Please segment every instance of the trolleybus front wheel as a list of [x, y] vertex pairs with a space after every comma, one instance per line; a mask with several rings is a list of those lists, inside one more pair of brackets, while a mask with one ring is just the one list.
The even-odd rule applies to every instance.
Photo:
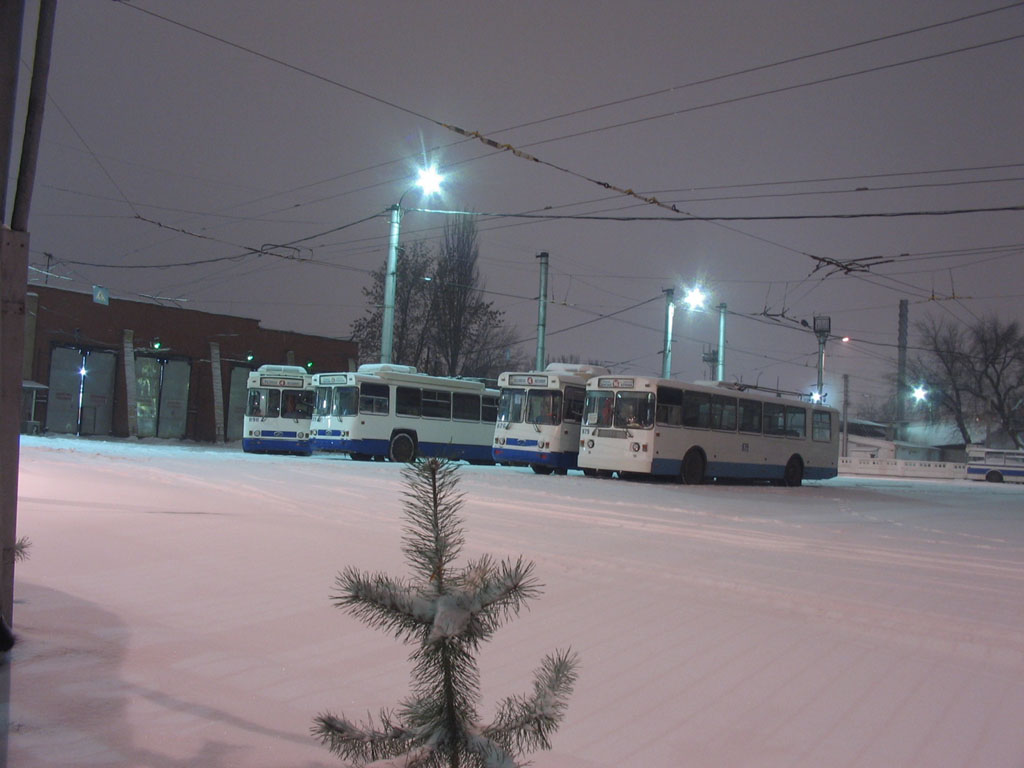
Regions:
[[392, 462], [409, 463], [413, 461], [415, 457], [415, 445], [411, 436], [405, 433], [399, 433], [392, 436], [389, 449], [389, 457]]

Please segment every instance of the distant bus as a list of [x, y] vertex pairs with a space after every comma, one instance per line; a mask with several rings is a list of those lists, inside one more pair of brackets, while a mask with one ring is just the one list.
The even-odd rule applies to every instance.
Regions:
[[243, 451], [254, 453], [289, 453], [307, 455], [311, 453], [310, 422], [313, 410], [312, 376], [301, 367], [284, 365], [264, 365], [249, 374], [247, 382], [247, 402], [244, 417], [242, 444]]
[[1011, 482], [1024, 483], [1024, 451], [1008, 449], [992, 449], [981, 446], [967, 446], [967, 478], [971, 480], [994, 482]]
[[839, 459], [837, 410], [726, 383], [689, 384], [672, 380], [635, 376], [600, 376], [588, 382], [580, 444], [579, 466], [588, 474], [650, 475], [674, 478], [691, 485], [714, 479], [768, 480], [780, 485], [799, 486], [804, 479], [825, 479], [837, 476]]
[[435, 456], [492, 464], [491, 447], [497, 410], [498, 392], [475, 380], [431, 376], [417, 372], [413, 366], [374, 364], [361, 366], [357, 372], [313, 374], [313, 383], [316, 394], [315, 409], [312, 421], [313, 447], [315, 451], [348, 453], [354, 460], [385, 459], [398, 462], [410, 462], [418, 456]]
[[580, 430], [587, 379], [593, 376], [608, 373], [608, 369], [597, 366], [552, 363], [542, 372], [506, 372], [499, 375], [498, 384], [501, 392], [492, 452], [494, 460], [502, 464], [529, 466], [538, 474], [566, 474], [568, 470], [577, 468]]

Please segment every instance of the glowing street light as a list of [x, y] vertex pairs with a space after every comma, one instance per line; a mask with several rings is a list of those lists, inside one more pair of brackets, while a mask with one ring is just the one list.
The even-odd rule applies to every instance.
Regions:
[[420, 169], [416, 182], [403, 192], [397, 203], [391, 207], [390, 236], [385, 278], [385, 289], [381, 344], [381, 363], [391, 363], [393, 346], [395, 303], [397, 284], [397, 256], [402, 208], [402, 201], [407, 193], [414, 187], [419, 187], [427, 197], [440, 191], [443, 178], [435, 166]]
[[921, 385], [915, 387], [912, 393], [916, 404], [920, 404], [922, 402], [926, 400], [928, 394], [928, 390]]
[[702, 310], [707, 297], [703, 290], [696, 286], [689, 289], [683, 299], [683, 302], [689, 311], [693, 311]]

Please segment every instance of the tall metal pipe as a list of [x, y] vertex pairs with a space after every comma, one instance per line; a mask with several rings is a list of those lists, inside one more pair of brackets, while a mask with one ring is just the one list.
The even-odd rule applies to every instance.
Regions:
[[718, 307], [720, 312], [719, 333], [716, 380], [720, 382], [725, 380], [725, 358], [726, 336], [726, 322], [727, 306], [725, 302], [721, 302]]
[[662, 377], [666, 379], [671, 377], [672, 336], [675, 306], [674, 297], [674, 288], [663, 289], [666, 296], [664, 335]]
[[545, 344], [546, 334], [546, 312], [549, 257], [548, 252], [540, 252], [536, 258], [540, 260], [539, 294], [538, 301], [537, 341], [535, 370], [539, 371], [544, 370], [546, 354]]
[[381, 363], [392, 363], [392, 358], [395, 308], [397, 277], [397, 257], [401, 212], [401, 206], [400, 202], [391, 207], [390, 235], [385, 278], [385, 289], [381, 336]]

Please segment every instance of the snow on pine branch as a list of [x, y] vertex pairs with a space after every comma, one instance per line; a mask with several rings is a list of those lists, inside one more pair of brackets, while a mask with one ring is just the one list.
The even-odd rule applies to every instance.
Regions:
[[550, 737], [563, 716], [576, 676], [576, 654], [562, 651], [546, 658], [535, 676], [532, 696], [512, 696], [500, 705], [495, 723], [483, 729], [478, 721], [479, 675], [475, 652], [482, 641], [488, 639], [504, 620], [515, 615], [542, 590], [532, 563], [522, 559], [497, 561], [486, 555], [458, 570], [453, 566], [464, 542], [458, 511], [462, 504], [454, 465], [430, 458], [403, 472], [407, 485], [402, 548], [414, 572], [406, 581], [379, 574], [364, 574], [349, 566], [337, 576], [333, 601], [372, 626], [392, 631], [396, 637], [413, 645], [412, 695], [393, 714], [381, 713], [381, 727], [356, 725], [330, 714], [318, 716], [313, 732], [334, 752], [366, 768], [443, 768], [450, 765], [471, 768], [519, 768], [518, 755], [539, 748], [550, 748]]

